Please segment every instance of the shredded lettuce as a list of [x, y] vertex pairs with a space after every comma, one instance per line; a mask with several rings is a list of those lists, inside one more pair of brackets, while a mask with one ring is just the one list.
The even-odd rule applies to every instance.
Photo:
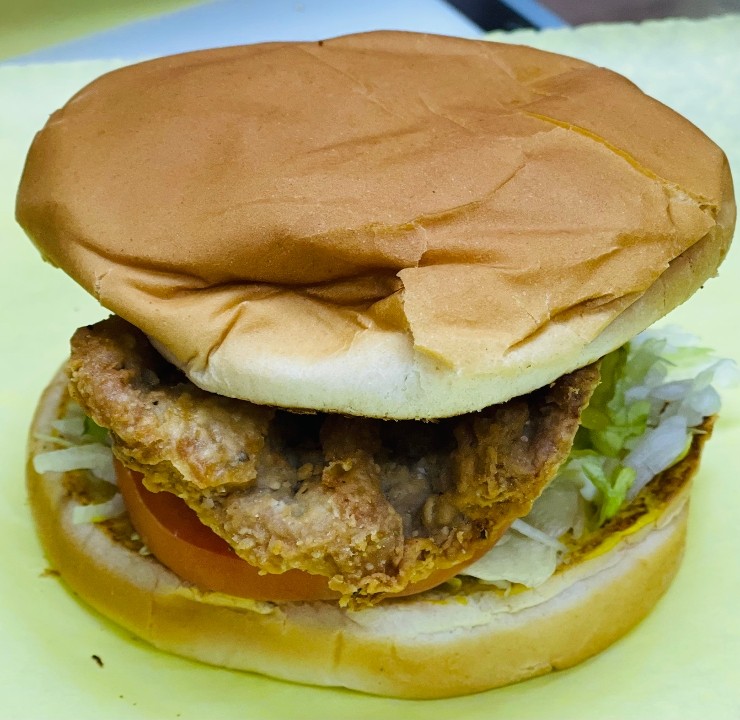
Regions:
[[564, 551], [566, 548], [562, 543], [531, 524], [521, 519], [515, 519], [511, 525], [511, 528], [524, 536], [543, 544], [551, 547], [557, 551]]
[[109, 436], [109, 431], [105, 428], [98, 425], [92, 418], [85, 416], [83, 420], [83, 433], [93, 441], [103, 444], [109, 444], [110, 441]]
[[509, 530], [498, 543], [481, 558], [465, 570], [465, 574], [505, 589], [513, 582], [530, 587], [537, 587], [547, 580], [557, 569], [559, 553], [556, 548], [533, 539], [514, 530]]
[[[98, 479], [116, 485], [116, 477], [108, 430], [99, 426], [91, 419], [85, 415], [81, 407], [74, 403], [68, 403], [64, 417], [52, 422], [52, 427], [59, 435], [35, 434], [37, 439], [47, 444], [60, 446], [60, 448], [36, 454], [33, 459], [34, 470], [39, 474], [51, 472], [62, 473], [75, 470], [87, 470]], [[73, 510], [73, 522], [77, 524], [89, 522], [100, 522], [120, 514], [125, 510], [122, 496], [116, 491], [108, 501], [101, 503], [75, 506]]]
[[85, 417], [72, 415], [55, 421], [51, 423], [52, 427], [64, 437], [67, 438], [79, 438], [85, 433]]
[[111, 448], [99, 443], [90, 443], [81, 445], [75, 445], [61, 449], [38, 454], [33, 459], [34, 470], [39, 473], [54, 472], [64, 472], [83, 469], [89, 470], [98, 478], [115, 485], [116, 479]]
[[692, 437], [705, 418], [718, 412], [721, 403], [718, 390], [739, 383], [740, 373], [734, 361], [716, 358], [710, 349], [702, 346], [696, 337], [676, 328], [668, 327], [642, 333], [627, 345], [605, 356], [601, 363], [601, 381], [581, 419], [581, 426], [568, 459], [524, 519], [516, 522], [491, 551], [464, 572], [503, 588], [514, 582], [534, 588], [549, 578], [565, 552], [559, 541], [568, 534], [575, 538], [614, 517], [625, 503], [635, 497], [652, 478], [684, 457], [690, 448]]
[[602, 380], [584, 414], [572, 453], [560, 472], [580, 484], [582, 496], [594, 504], [597, 525], [616, 515], [625, 502], [635, 497], [651, 479], [680, 460], [688, 450], [693, 434], [704, 418], [719, 412], [720, 396], [717, 387], [725, 387], [738, 381], [739, 373], [734, 361], [716, 359], [711, 350], [700, 345], [697, 338], [680, 330], [671, 327], [643, 332], [626, 346], [606, 356], [601, 363]]
[[76, 505], [73, 509], [73, 514], [72, 519], [74, 524], [95, 523], [101, 522], [121, 515], [126, 509], [122, 496], [117, 492], [110, 500], [101, 503], [85, 505]]
[[573, 487], [578, 488], [581, 496], [593, 506], [597, 519], [595, 524], [600, 525], [608, 519], [616, 514], [623, 503], [629, 489], [633, 485], [636, 475], [634, 470], [619, 463], [617, 459], [603, 455], [593, 449], [573, 450], [568, 460], [559, 472], [559, 477], [567, 478]]
[[559, 478], [547, 487], [524, 520], [515, 520], [499, 542], [481, 558], [466, 569], [464, 574], [505, 589], [516, 583], [530, 587], [537, 587], [546, 581], [555, 571], [560, 559], [566, 553], [566, 546], [558, 540], [570, 531], [579, 536], [583, 528], [583, 500], [576, 485], [572, 485], [567, 478]]

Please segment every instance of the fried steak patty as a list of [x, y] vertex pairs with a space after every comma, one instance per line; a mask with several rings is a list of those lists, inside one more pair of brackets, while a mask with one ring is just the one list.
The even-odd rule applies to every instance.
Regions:
[[582, 411], [600, 377], [595, 364], [564, 376], [548, 387], [476, 413], [431, 422], [378, 420], [321, 413], [300, 414], [215, 395], [197, 388], [155, 351], [142, 332], [116, 316], [74, 333], [69, 370], [71, 394], [97, 423], [110, 430], [115, 455], [127, 466], [143, 473], [147, 489], [177, 494], [246, 561], [271, 573], [295, 568], [329, 577], [329, 587], [342, 595], [343, 602], [369, 602], [428, 577], [434, 570], [454, 566], [485, 550], [517, 517], [524, 516], [569, 453]]

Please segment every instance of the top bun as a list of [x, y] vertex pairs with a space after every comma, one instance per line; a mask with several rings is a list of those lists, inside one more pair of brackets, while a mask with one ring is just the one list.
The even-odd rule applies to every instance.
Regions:
[[390, 418], [432, 418], [467, 412], [526, 393], [624, 343], [692, 294], [716, 269], [728, 249], [736, 212], [728, 164], [721, 150], [687, 120], [649, 97], [620, 75], [577, 60], [520, 46], [398, 32], [375, 32], [310, 43], [275, 43], [189, 53], [134, 65], [100, 77], [53, 115], [30, 149], [18, 197], [17, 217], [45, 257], [63, 268], [107, 307], [144, 330], [164, 354], [205, 390], [267, 404]]

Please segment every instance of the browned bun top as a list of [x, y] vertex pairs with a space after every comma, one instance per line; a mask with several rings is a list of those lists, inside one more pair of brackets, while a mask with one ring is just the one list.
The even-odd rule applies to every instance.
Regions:
[[[691, 123], [643, 93], [623, 77], [580, 61], [523, 47], [399, 32], [376, 32], [313, 43], [275, 43], [190, 53], [130, 66], [99, 78], [53, 115], [32, 146], [18, 196], [17, 216], [44, 256], [65, 270], [106, 306], [143, 329], [202, 388], [259, 402], [392, 417], [431, 417], [473, 410], [530, 390], [620, 344], [687, 297], [715, 271], [729, 244], [734, 218], [731, 181], [725, 155]], [[674, 266], [689, 250], [699, 255], [685, 273]]]

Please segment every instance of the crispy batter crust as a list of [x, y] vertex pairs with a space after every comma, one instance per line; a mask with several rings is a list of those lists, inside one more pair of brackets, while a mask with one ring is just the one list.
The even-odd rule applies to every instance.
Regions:
[[357, 602], [398, 591], [442, 568], [459, 564], [490, 545], [516, 517], [524, 516], [570, 450], [581, 412], [598, 380], [598, 369], [592, 365], [569, 375], [547, 388], [478, 413], [432, 423], [383, 421], [318, 414], [301, 416], [207, 393], [192, 385], [157, 355], [139, 330], [117, 317], [77, 331], [73, 339], [69, 389], [94, 420], [112, 431], [115, 453], [126, 465], [145, 473], [145, 483], [151, 490], [172, 492], [183, 498], [205, 523], [233, 546], [241, 558], [272, 573], [295, 568], [330, 577], [329, 586]]

